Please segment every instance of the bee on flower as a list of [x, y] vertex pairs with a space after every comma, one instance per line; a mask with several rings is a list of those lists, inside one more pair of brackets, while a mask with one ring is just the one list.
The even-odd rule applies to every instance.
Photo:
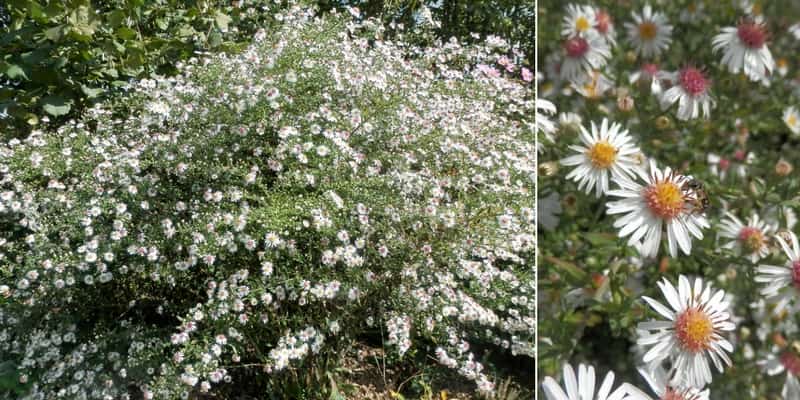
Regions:
[[693, 237], [699, 240], [703, 238], [702, 230], [710, 226], [705, 214], [705, 208], [703, 192], [692, 185], [693, 179], [675, 172], [667, 166], [663, 171], [656, 166], [655, 161], [650, 160], [649, 175], [642, 174], [644, 184], [628, 179], [614, 179], [620, 188], [608, 191], [608, 195], [622, 199], [607, 203], [607, 213], [612, 215], [623, 214], [614, 222], [613, 227], [620, 229], [619, 237], [629, 237], [628, 245], [633, 246], [641, 241], [640, 251], [644, 257], [653, 257], [657, 255], [662, 237], [666, 233], [670, 257], [677, 257], [679, 247], [686, 256], [691, 253], [691, 243]]

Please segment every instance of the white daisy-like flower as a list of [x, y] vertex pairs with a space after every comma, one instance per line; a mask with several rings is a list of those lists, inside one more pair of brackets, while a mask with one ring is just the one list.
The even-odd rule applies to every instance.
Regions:
[[690, 1], [682, 10], [679, 17], [680, 21], [686, 23], [693, 23], [701, 20], [705, 18], [706, 16], [704, 12], [705, 6], [702, 1]]
[[566, 8], [566, 13], [563, 17], [561, 35], [567, 38], [577, 36], [585, 36], [597, 33], [594, 28], [597, 23], [594, 9], [590, 6], [585, 5], [569, 4]]
[[553, 134], [556, 130], [556, 124], [549, 118], [557, 112], [555, 105], [548, 100], [537, 98], [535, 102], [536, 109], [535, 120], [535, 128], [537, 132], [542, 132], [549, 141], [553, 142]]
[[786, 373], [786, 379], [781, 394], [783, 399], [800, 399], [800, 381], [797, 380], [800, 375], [800, 356], [789, 348], [782, 351], [778, 350], [779, 354], [774, 351], [767, 354], [766, 358], [758, 361], [757, 364], [770, 376], [774, 376]]
[[644, 185], [629, 179], [614, 179], [621, 189], [607, 191], [609, 195], [622, 198], [622, 200], [607, 202], [607, 214], [624, 214], [614, 222], [614, 227], [620, 229], [619, 237], [630, 236], [627, 244], [632, 246], [641, 241], [640, 253], [646, 257], [653, 257], [657, 255], [663, 233], [666, 230], [669, 252], [672, 257], [677, 257], [679, 247], [684, 254], [690, 254], [692, 238], [703, 239], [702, 229], [710, 227], [702, 209], [700, 193], [689, 185], [692, 178], [675, 173], [667, 166], [663, 171], [657, 168], [655, 162], [650, 160], [650, 174], [641, 176], [645, 179]]
[[775, 66], [775, 62], [767, 45], [768, 34], [763, 24], [756, 22], [752, 19], [742, 19], [736, 27], [723, 27], [721, 33], [715, 36], [712, 41], [713, 51], [724, 50], [722, 64], [726, 65], [729, 71], [735, 74], [743, 71], [752, 81], [765, 81], [768, 75], [772, 73]]
[[656, 95], [660, 94], [662, 90], [661, 83], [657, 78], [660, 71], [658, 65], [654, 63], [644, 63], [640, 68], [640, 69], [632, 73], [629, 77], [629, 82], [632, 84], [636, 83], [643, 86], [649, 86], [652, 93]]
[[605, 93], [605, 92], [614, 87], [614, 82], [599, 70], [594, 70], [571, 81], [572, 87], [581, 95], [588, 99], [597, 99], [602, 97]]
[[591, 132], [582, 126], [579, 137], [583, 145], [570, 145], [570, 149], [579, 153], [565, 158], [559, 162], [564, 166], [576, 166], [565, 178], [577, 181], [579, 190], [584, 190], [588, 195], [594, 187], [597, 198], [609, 191], [609, 179], [633, 178], [637, 174], [642, 174], [640, 162], [636, 155], [642, 151], [634, 144], [633, 139], [619, 123], [614, 122], [609, 124], [609, 120], [604, 118], [599, 127], [592, 121], [591, 126]]
[[626, 389], [629, 385], [621, 385], [612, 391], [615, 375], [611, 370], [607, 373], [600, 386], [596, 392], [596, 380], [594, 367], [583, 364], [579, 364], [577, 377], [572, 366], [566, 363], [563, 368], [563, 377], [564, 387], [562, 388], [555, 379], [549, 376], [545, 377], [542, 387], [547, 400], [621, 400], [629, 398]]
[[789, 61], [785, 58], [778, 58], [776, 61], [776, 70], [781, 77], [785, 77], [788, 73], [789, 65]]
[[574, 36], [565, 40], [562, 46], [564, 50], [564, 58], [560, 66], [560, 77], [570, 81], [581, 78], [581, 75], [587, 72], [604, 67], [611, 55], [610, 47], [604, 38], [598, 35], [588, 35], [586, 36]]
[[800, 114], [794, 106], [791, 106], [786, 108], [783, 112], [783, 120], [786, 125], [794, 135], [800, 135]]
[[[710, 391], [707, 389], [702, 391], [696, 388], [678, 384], [671, 379], [665, 369], [661, 366], [657, 366], [654, 370], [651, 371], [645, 368], [638, 367], [637, 369], [641, 376], [646, 380], [652, 391], [656, 394], [656, 399], [665, 400], [709, 400]], [[653, 400], [649, 396], [636, 387], [630, 386], [626, 386], [633, 399], [640, 400]]]
[[610, 15], [606, 10], [598, 8], [594, 8], [596, 23], [594, 27], [598, 34], [606, 40], [612, 47], [616, 46], [616, 32], [613, 21]]
[[701, 388], [712, 382], [712, 378], [708, 360], [710, 358], [717, 370], [723, 373], [723, 363], [731, 366], [731, 361], [727, 353], [733, 352], [733, 345], [722, 336], [723, 332], [732, 331], [737, 327], [730, 321], [729, 304], [724, 299], [726, 293], [722, 290], [714, 291], [711, 284], [704, 285], [702, 278], [696, 278], [693, 286], [685, 276], [679, 275], [677, 290], [666, 278], [658, 284], [670, 307], [646, 296], [642, 297], [655, 311], [666, 319], [659, 321], [653, 320], [637, 324], [637, 330], [641, 333], [636, 343], [649, 349], [642, 359], [652, 370], [666, 360], [670, 361], [675, 374], [674, 380], [696, 388]]
[[628, 33], [628, 37], [635, 49], [637, 53], [647, 58], [655, 57], [662, 53], [670, 44], [673, 27], [668, 24], [668, 20], [663, 13], [653, 11], [651, 6], [648, 3], [643, 9], [641, 14], [632, 11], [633, 23], [628, 22], [624, 24]]
[[792, 232], [783, 231], [774, 236], [788, 258], [787, 262], [783, 266], [765, 265], [759, 265], [756, 270], [755, 282], [766, 284], [759, 292], [769, 300], [777, 300], [774, 312], [778, 313], [794, 300], [800, 287], [800, 246], [796, 235]]
[[663, 81], [669, 81], [673, 83], [673, 86], [661, 94], [660, 99], [661, 109], [665, 110], [676, 102], [680, 103], [679, 104], [677, 116], [680, 120], [685, 120], [699, 118], [701, 111], [704, 118], [709, 118], [711, 109], [716, 104], [710, 93], [711, 81], [702, 70], [696, 67], [688, 66], [674, 73], [663, 72], [659, 73], [659, 79]]
[[795, 23], [788, 28], [789, 32], [793, 35], [795, 39], [800, 40], [800, 23]]
[[726, 243], [722, 247], [726, 249], [733, 249], [737, 255], [745, 255], [754, 263], [767, 256], [770, 250], [768, 243], [768, 239], [776, 229], [776, 227], [759, 218], [754, 212], [745, 225], [740, 219], [728, 211], [725, 211], [725, 217], [720, 223], [720, 237], [732, 240]]

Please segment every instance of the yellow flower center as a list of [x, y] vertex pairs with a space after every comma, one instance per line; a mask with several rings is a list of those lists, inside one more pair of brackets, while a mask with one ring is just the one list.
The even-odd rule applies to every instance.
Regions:
[[663, 219], [668, 220], [673, 218], [682, 212], [685, 200], [681, 189], [676, 183], [669, 181], [662, 181], [653, 184], [644, 189], [644, 199], [647, 206], [654, 215]]
[[584, 32], [590, 28], [590, 24], [587, 18], [583, 16], [579, 16], [576, 20], [575, 25], [576, 30], [579, 32]]
[[593, 166], [600, 169], [607, 169], [615, 162], [617, 154], [617, 149], [605, 140], [603, 140], [594, 144], [588, 151], [588, 156]]
[[787, 118], [787, 125], [791, 126], [789, 127], [794, 127], [797, 123], [797, 116], [794, 114], [789, 114]]
[[658, 29], [656, 25], [652, 22], [644, 22], [639, 25], [639, 35], [643, 40], [650, 41], [656, 37]]
[[693, 353], [699, 352], [709, 348], [714, 330], [713, 323], [706, 312], [696, 307], [685, 310], [675, 321], [675, 330], [678, 341], [683, 348]]

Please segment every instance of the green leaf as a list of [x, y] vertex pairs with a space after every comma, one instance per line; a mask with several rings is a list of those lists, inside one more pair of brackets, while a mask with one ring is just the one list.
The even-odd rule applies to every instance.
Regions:
[[216, 11], [215, 16], [215, 22], [218, 28], [223, 32], [227, 32], [229, 23], [231, 22], [232, 18], [229, 16], [219, 11]]
[[14, 79], [23, 78], [28, 80], [28, 77], [24, 70], [19, 66], [14, 64], [4, 63], [4, 64], [0, 71], [10, 79]]
[[94, 98], [103, 93], [105, 89], [99, 88], [90, 88], [82, 84], [81, 87], [82, 92], [87, 95], [88, 98]]
[[133, 29], [126, 27], [121, 27], [117, 29], [116, 34], [120, 38], [125, 40], [129, 40], [133, 39], [137, 37], [137, 33]]
[[58, 42], [63, 36], [64, 32], [62, 24], [57, 26], [52, 28], [47, 29], [44, 33], [46, 38], [54, 42]]
[[70, 110], [72, 101], [68, 100], [61, 96], [57, 95], [52, 95], [46, 97], [41, 100], [44, 111], [53, 116], [59, 116], [67, 114]]

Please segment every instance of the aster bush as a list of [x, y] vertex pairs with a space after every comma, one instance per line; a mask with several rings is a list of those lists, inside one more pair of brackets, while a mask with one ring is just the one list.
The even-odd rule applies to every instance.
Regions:
[[522, 56], [500, 38], [465, 47], [454, 40], [424, 49], [383, 40], [383, 26], [358, 14], [316, 16], [312, 10], [294, 7], [275, 16], [278, 28], [255, 34], [252, 45], [237, 56], [221, 54], [179, 63], [180, 74], [172, 78], [143, 79], [130, 87], [127, 97], [92, 107], [85, 116], [53, 131], [36, 131], [25, 140], [8, 140], [0, 150], [0, 277], [0, 369], [2, 389], [15, 399], [197, 398], [205, 392], [228, 399], [247, 394], [261, 398], [337, 398], [335, 368], [344, 348], [359, 336], [380, 337], [396, 359], [425, 357], [473, 382], [475, 392], [490, 394], [507, 373], [489, 357], [501, 355], [531, 369], [534, 352], [534, 110], [532, 74], [515, 64]]
[[[537, 91], [539, 260], [539, 371], [541, 392], [547, 399], [596, 397], [648, 399], [800, 399], [798, 320], [800, 293], [800, 247], [796, 236], [799, 181], [793, 167], [798, 162], [797, 59], [800, 8], [795, 1], [644, 1], [539, 2]], [[595, 390], [595, 369], [599, 377], [614, 371], [615, 392]], [[576, 378], [572, 366], [580, 365], [584, 379]]]

